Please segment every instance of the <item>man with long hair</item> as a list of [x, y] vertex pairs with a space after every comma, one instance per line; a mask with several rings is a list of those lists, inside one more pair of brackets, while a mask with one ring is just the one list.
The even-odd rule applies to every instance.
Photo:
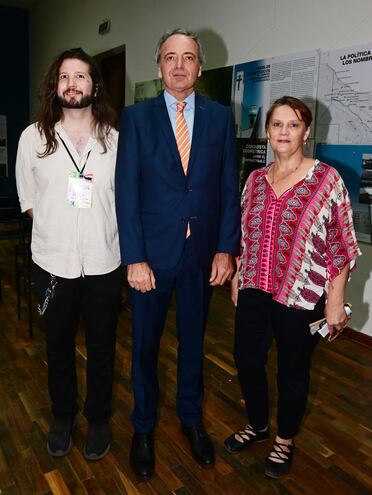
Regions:
[[111, 438], [109, 420], [111, 404], [117, 320], [120, 303], [121, 281], [120, 258], [114, 196], [114, 174], [117, 143], [117, 132], [115, 128], [115, 115], [108, 102], [100, 73], [95, 60], [79, 48], [64, 51], [56, 58], [47, 71], [40, 86], [40, 108], [33, 123], [23, 131], [19, 142], [16, 166], [17, 187], [22, 211], [27, 211], [33, 218], [32, 242], [31, 246], [35, 279], [40, 293], [39, 313], [45, 317], [48, 369], [48, 386], [53, 417], [46, 446], [50, 454], [57, 457], [66, 455], [72, 447], [72, 430], [78, 409], [75, 357], [75, 338], [80, 317], [84, 326], [87, 350], [87, 385], [84, 414], [89, 423], [88, 435], [83, 452], [88, 461], [100, 459], [109, 451]]

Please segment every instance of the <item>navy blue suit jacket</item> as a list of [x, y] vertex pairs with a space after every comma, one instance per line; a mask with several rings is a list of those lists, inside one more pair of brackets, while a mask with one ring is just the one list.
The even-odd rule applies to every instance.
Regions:
[[208, 269], [216, 252], [238, 254], [240, 234], [240, 211], [235, 150], [235, 129], [233, 117], [229, 109], [217, 103], [195, 95], [195, 112], [191, 151], [187, 175], [184, 174], [163, 94], [156, 98], [127, 107], [122, 112], [116, 168], [116, 206], [123, 266], [147, 260], [152, 269], [169, 269], [174, 267], [182, 255], [188, 221], [191, 229], [191, 236], [201, 267]]

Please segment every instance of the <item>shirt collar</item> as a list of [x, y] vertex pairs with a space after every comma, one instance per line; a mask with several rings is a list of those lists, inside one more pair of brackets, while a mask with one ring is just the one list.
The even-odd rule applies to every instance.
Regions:
[[[67, 135], [63, 127], [62, 122], [60, 119], [58, 122], [56, 122], [54, 127], [56, 132], [57, 131], [60, 135], [62, 133], [65, 135]], [[95, 141], [98, 141], [98, 136], [96, 132], [94, 129], [93, 134], [91, 134], [89, 139], [91, 139]]]
[[[312, 166], [307, 172], [305, 176], [301, 179], [299, 180], [307, 180], [311, 179], [318, 164], [319, 164], [319, 160], [315, 158]], [[266, 178], [267, 180], [267, 174], [270, 169], [270, 168], [274, 163], [274, 161], [271, 161], [271, 162], [267, 164], [260, 169]]]
[[[181, 100], [177, 100], [175, 97], [165, 90], [164, 91], [164, 97], [166, 104], [167, 108], [171, 107], [176, 110], [177, 110], [176, 104]], [[195, 92], [193, 91], [188, 97], [180, 101], [186, 101], [187, 105], [185, 109], [193, 110], [195, 107]]]
[[79, 156], [69, 137], [65, 130], [64, 129], [61, 120], [57, 122], [56, 121], [54, 128], [57, 133], [66, 141], [72, 146], [69, 147], [70, 151], [71, 149], [77, 154], [79, 158], [79, 159], [94, 148], [98, 142], [98, 140], [97, 136], [95, 136], [91, 135], [89, 138], [83, 153]]

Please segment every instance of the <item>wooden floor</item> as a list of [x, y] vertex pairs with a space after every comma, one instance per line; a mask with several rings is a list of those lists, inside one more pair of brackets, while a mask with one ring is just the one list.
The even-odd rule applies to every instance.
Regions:
[[[233, 312], [226, 289], [217, 289], [214, 294], [206, 337], [205, 380], [205, 424], [216, 446], [216, 467], [208, 471], [200, 469], [191, 458], [186, 441], [181, 432], [175, 411], [177, 343], [174, 334], [174, 309], [170, 311], [166, 330], [163, 338], [159, 366], [159, 374], [162, 393], [158, 426], [156, 430], [156, 475], [148, 482], [141, 481], [131, 472], [128, 460], [132, 430], [130, 420], [130, 411], [133, 404], [130, 385], [131, 336], [129, 308], [122, 309], [118, 334], [112, 429], [114, 439], [110, 453], [100, 462], [87, 462], [81, 453], [87, 428], [86, 421], [80, 413], [73, 435], [74, 446], [69, 455], [58, 460], [47, 454], [46, 443], [50, 415], [46, 381], [47, 369], [41, 320], [35, 315], [34, 338], [29, 340], [25, 308], [21, 322], [17, 320], [12, 248], [0, 246], [0, 267], [3, 273], [3, 300], [0, 307], [0, 495], [77, 494], [174, 494], [181, 495], [224, 494], [327, 494], [372, 494], [372, 351], [343, 337], [330, 344], [322, 342], [316, 351], [312, 373], [311, 396], [303, 427], [296, 440], [297, 447], [292, 469], [289, 475], [278, 481], [267, 479], [263, 473], [263, 461], [269, 448], [269, 443], [260, 444], [239, 455], [227, 454], [222, 447], [224, 438], [246, 422], [231, 351], [233, 339]], [[83, 337], [79, 334], [77, 352], [81, 406], [84, 397], [85, 367], [86, 358]], [[275, 419], [275, 355], [273, 351], [269, 365], [270, 383], [272, 394], [272, 418]]]

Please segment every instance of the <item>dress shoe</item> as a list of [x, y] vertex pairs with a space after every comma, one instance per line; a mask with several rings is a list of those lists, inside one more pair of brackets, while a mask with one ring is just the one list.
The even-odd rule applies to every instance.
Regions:
[[110, 427], [108, 421], [103, 423], [89, 423], [88, 437], [83, 449], [83, 454], [86, 459], [92, 461], [101, 459], [108, 453], [110, 449], [111, 435]]
[[215, 460], [214, 447], [211, 440], [203, 427], [200, 423], [200, 425], [189, 427], [182, 426], [182, 430], [185, 435], [188, 439], [190, 444], [191, 453], [195, 461], [201, 466], [206, 469], [210, 468], [214, 466]]
[[269, 430], [268, 426], [265, 430], [258, 430], [251, 426], [248, 424], [240, 430], [234, 433], [227, 438], [224, 443], [225, 450], [231, 453], [236, 453], [244, 450], [251, 446], [253, 443], [257, 443], [265, 441], [269, 438]]
[[153, 432], [147, 433], [141, 433], [135, 432], [133, 435], [130, 456], [130, 461], [133, 471], [142, 478], [147, 479], [153, 475], [155, 462], [154, 451], [154, 443]]
[[280, 443], [276, 440], [274, 440], [273, 447], [269, 455], [266, 459], [265, 464], [265, 475], [272, 478], [277, 479], [287, 474], [291, 466], [295, 446], [294, 445], [293, 439], [291, 444], [286, 444]]
[[50, 455], [56, 457], [60, 457], [64, 456], [69, 453], [72, 447], [72, 439], [71, 432], [74, 425], [74, 418], [54, 418], [50, 427], [48, 435], [47, 444], [47, 449]]

